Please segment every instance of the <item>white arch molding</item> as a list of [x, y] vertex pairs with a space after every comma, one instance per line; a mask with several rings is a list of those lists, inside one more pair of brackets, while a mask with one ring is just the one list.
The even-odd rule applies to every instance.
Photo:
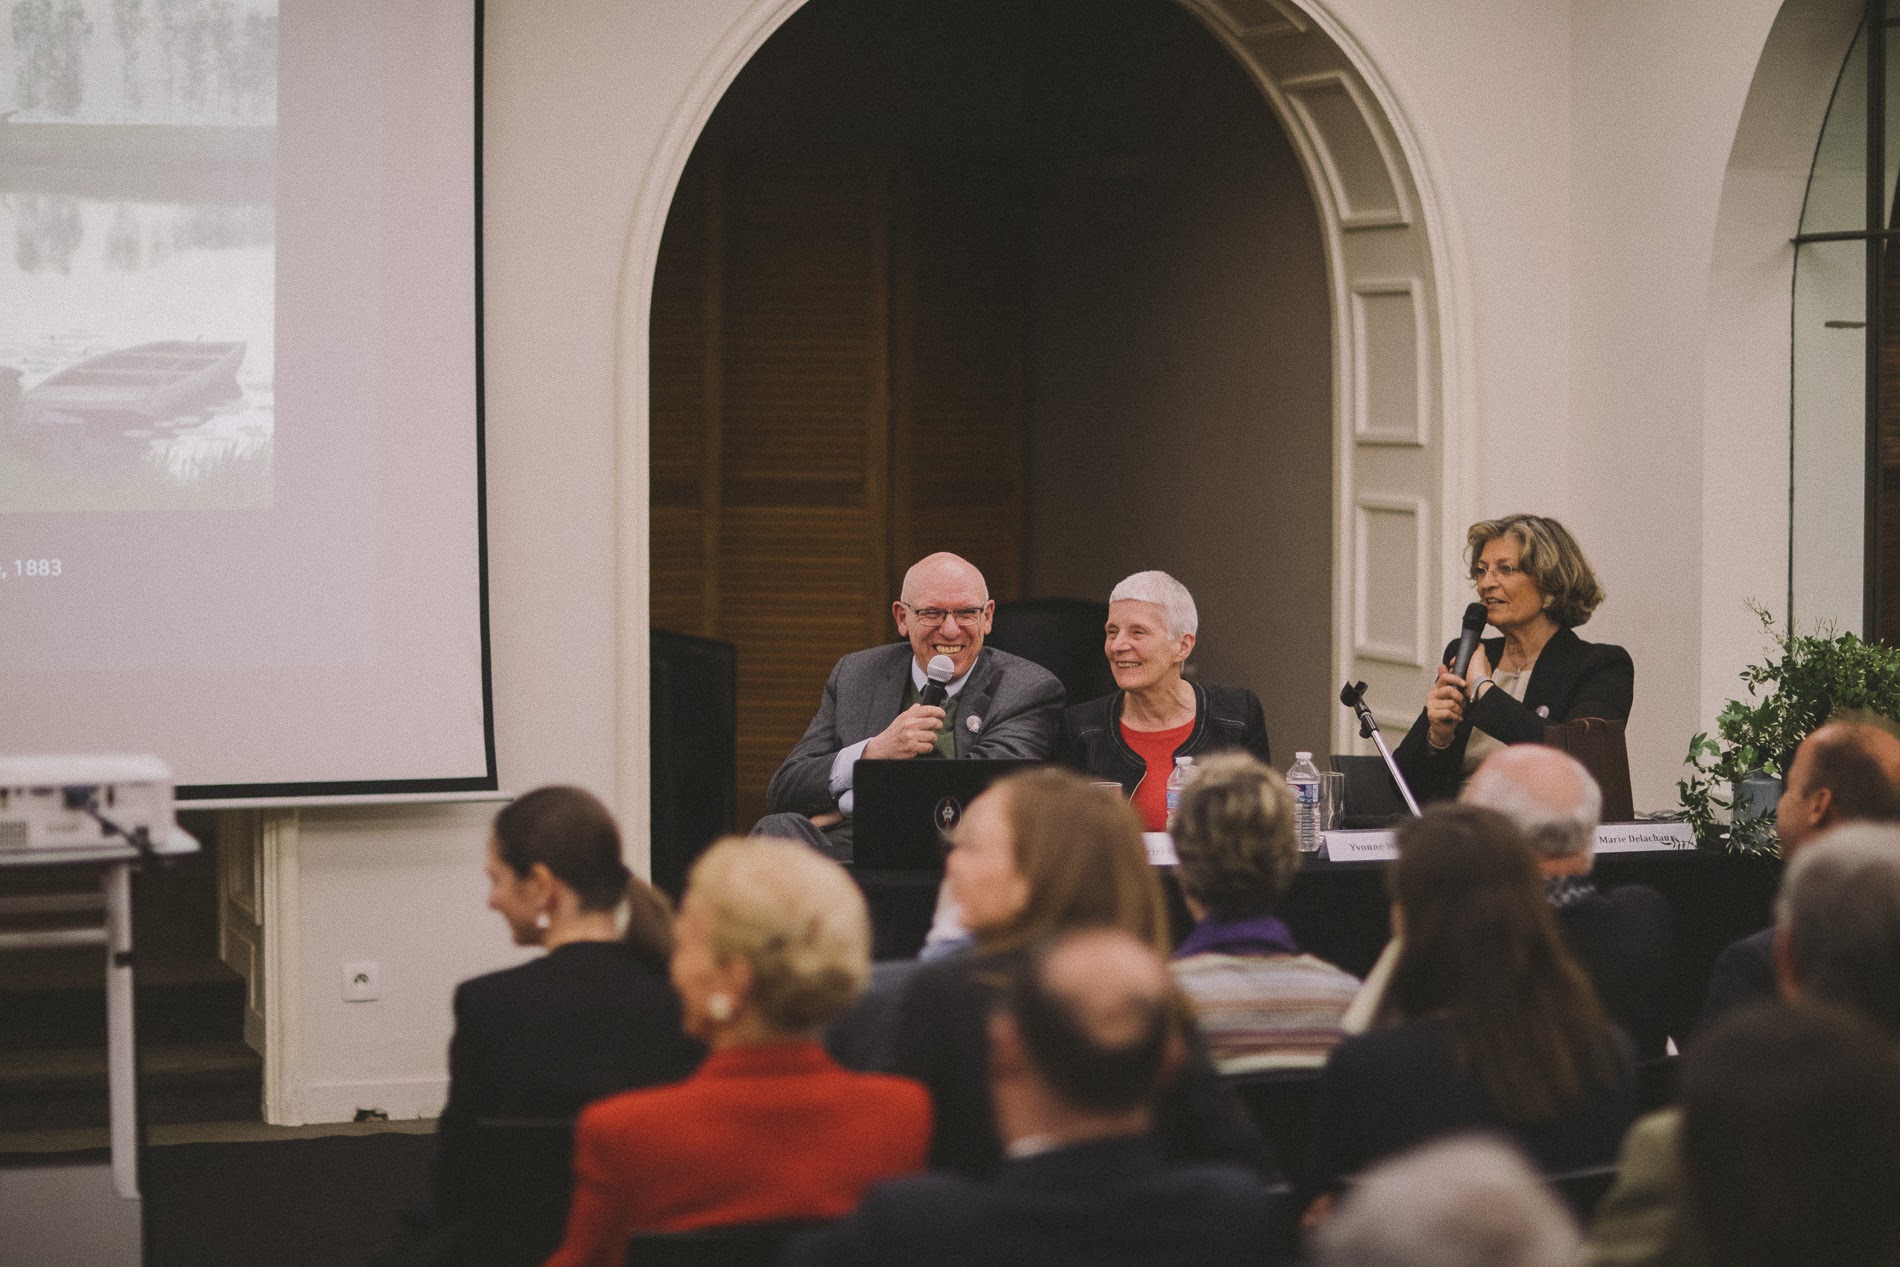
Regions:
[[[1327, 255], [1334, 355], [1333, 680], [1365, 679], [1382, 725], [1408, 727], [1429, 674], [1438, 635], [1456, 624], [1463, 526], [1471, 519], [1476, 483], [1469, 302], [1461, 244], [1422, 131], [1370, 57], [1323, 0], [1179, 0], [1248, 71], [1294, 143], [1320, 216]], [[700, 65], [663, 131], [637, 195], [621, 270], [616, 371], [617, 603], [617, 800], [638, 857], [646, 858], [649, 789], [649, 329], [652, 282], [667, 212], [692, 149], [721, 97], [760, 46], [807, 0], [755, 0]], [[1335, 712], [1335, 751], [1359, 747], [1349, 713]]]

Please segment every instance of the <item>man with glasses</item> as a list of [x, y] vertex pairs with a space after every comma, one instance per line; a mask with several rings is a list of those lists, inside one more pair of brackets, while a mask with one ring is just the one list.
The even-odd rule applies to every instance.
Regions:
[[[817, 715], [767, 787], [768, 814], [753, 831], [809, 841], [840, 861], [851, 861], [852, 770], [859, 758], [898, 759], [926, 756], [985, 759], [1047, 758], [1054, 749], [1065, 699], [1062, 685], [1050, 672], [1026, 660], [983, 645], [995, 611], [982, 574], [965, 559], [938, 552], [911, 566], [891, 612], [904, 641], [853, 653], [840, 660], [828, 678]], [[929, 663], [939, 655], [951, 660], [952, 674], [942, 706], [921, 703]]]

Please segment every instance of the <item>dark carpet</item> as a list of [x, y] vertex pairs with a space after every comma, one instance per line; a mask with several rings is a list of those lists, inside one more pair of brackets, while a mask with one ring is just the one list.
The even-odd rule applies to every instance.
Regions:
[[391, 1133], [263, 1142], [184, 1144], [147, 1148], [144, 1157], [143, 1191], [147, 1220], [147, 1267], [368, 1267], [396, 1238], [401, 1213], [419, 1202], [426, 1190], [434, 1136]]

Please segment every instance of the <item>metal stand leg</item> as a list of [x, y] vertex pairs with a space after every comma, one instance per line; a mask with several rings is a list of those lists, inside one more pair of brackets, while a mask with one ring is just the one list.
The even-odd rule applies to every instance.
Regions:
[[1370, 739], [1374, 742], [1411, 814], [1416, 817], [1420, 815], [1420, 808], [1389, 747], [1378, 724], [1364, 698], [1366, 682], [1353, 683], [1349, 682], [1341, 689], [1340, 698], [1342, 703], [1354, 709], [1361, 724], [1360, 737]]
[[132, 949], [131, 865], [123, 862], [107, 868], [102, 881], [106, 905], [107, 960], [106, 969], [107, 1052], [111, 1168], [114, 1187], [119, 1196], [129, 1200], [138, 1200], [136, 1069], [134, 1017], [134, 981]]

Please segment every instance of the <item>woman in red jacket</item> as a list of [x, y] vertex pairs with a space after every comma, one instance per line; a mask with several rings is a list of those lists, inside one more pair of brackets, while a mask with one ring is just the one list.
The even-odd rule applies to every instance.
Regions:
[[931, 1135], [931, 1101], [922, 1086], [905, 1078], [845, 1072], [816, 1043], [815, 1034], [862, 990], [868, 979], [869, 924], [863, 899], [844, 869], [801, 844], [758, 838], [716, 842], [693, 868], [677, 922], [671, 976], [683, 1002], [684, 1028], [711, 1048], [696, 1074], [678, 1084], [615, 1095], [584, 1110], [576, 1127], [574, 1196], [564, 1242], [548, 1267], [619, 1267], [635, 1231], [678, 1231], [725, 1224], [829, 1219], [853, 1209], [870, 1185], [923, 1167]]

